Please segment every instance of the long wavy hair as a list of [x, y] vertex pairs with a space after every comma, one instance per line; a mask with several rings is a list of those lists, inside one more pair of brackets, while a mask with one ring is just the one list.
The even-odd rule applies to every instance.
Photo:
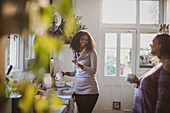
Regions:
[[85, 35], [88, 37], [88, 42], [86, 48], [87, 51], [92, 51], [90, 50], [95, 49], [95, 43], [91, 35], [88, 31], [84, 30], [81, 30], [77, 32], [72, 39], [70, 43], [70, 48], [75, 51], [77, 51], [79, 48], [80, 38]]
[[166, 57], [170, 58], [170, 35], [166, 34], [159, 34], [155, 37], [156, 41], [157, 39], [158, 41], [161, 46], [161, 48], [160, 53], [158, 57], [161, 58], [162, 57]]

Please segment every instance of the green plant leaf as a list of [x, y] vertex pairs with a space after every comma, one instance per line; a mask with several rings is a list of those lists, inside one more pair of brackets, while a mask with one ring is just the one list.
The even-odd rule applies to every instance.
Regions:
[[20, 101], [19, 102], [19, 106], [23, 111], [24, 112], [29, 112], [31, 110], [33, 102], [34, 96], [34, 91], [35, 93], [34, 89], [34, 85], [30, 83], [31, 84], [27, 84], [25, 87], [24, 91], [24, 95], [22, 95], [22, 97]]
[[43, 23], [46, 27], [46, 28], [49, 27], [50, 23], [52, 23], [52, 15], [53, 17], [52, 13], [53, 15], [52, 10], [52, 8], [49, 4], [48, 7], [41, 7], [40, 9], [41, 19]]
[[9, 76], [9, 78], [13, 78], [13, 76]]
[[15, 88], [18, 82], [15, 80], [11, 82], [11, 87], [14, 88]]
[[73, 13], [72, 6], [72, 0], [58, 0], [58, 2], [56, 4], [56, 8], [57, 12], [59, 12], [62, 16], [66, 17], [71, 14], [73, 14], [72, 11]]
[[74, 31], [76, 27], [75, 21], [73, 17], [74, 16], [68, 16], [66, 19], [66, 24], [64, 29], [65, 33], [66, 38], [67, 37], [70, 37], [71, 35]]
[[58, 109], [62, 104], [60, 99], [59, 98], [56, 94], [51, 94], [50, 104], [51, 103], [50, 105], [52, 106], [50, 108], [54, 111]]
[[36, 101], [35, 104], [35, 109], [37, 112], [38, 113], [44, 113], [44, 111], [48, 111], [49, 107], [49, 101], [46, 99], [40, 99]]

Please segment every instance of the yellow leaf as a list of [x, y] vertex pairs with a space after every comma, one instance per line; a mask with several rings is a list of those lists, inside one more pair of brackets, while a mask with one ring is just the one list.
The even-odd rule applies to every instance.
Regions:
[[56, 94], [51, 94], [50, 105], [52, 110], [54, 111], [58, 109], [62, 104], [60, 99], [59, 98]]
[[49, 103], [47, 99], [40, 99], [36, 101], [35, 104], [35, 110], [39, 113], [40, 111], [40, 113], [46, 110], [48, 110], [49, 104]]
[[19, 103], [20, 108], [25, 112], [29, 112], [31, 109], [33, 103], [34, 95], [34, 88], [33, 84], [28, 84], [25, 89], [24, 92], [25, 90], [24, 94]]
[[49, 4], [48, 7], [44, 7], [46, 8], [42, 7], [40, 9], [41, 19], [43, 23], [46, 27], [49, 27], [50, 23], [52, 23], [52, 13], [53, 15], [52, 10], [52, 8]]
[[73, 18], [74, 17], [69, 15], [66, 19], [66, 24], [64, 29], [65, 33], [66, 38], [67, 37], [70, 37], [71, 35], [74, 31], [76, 27], [75, 19]]
[[62, 15], [66, 17], [68, 15], [73, 14], [72, 11], [73, 11], [72, 8], [72, 4], [71, 0], [58, 0], [57, 4], [56, 2], [57, 10], [61, 15]]

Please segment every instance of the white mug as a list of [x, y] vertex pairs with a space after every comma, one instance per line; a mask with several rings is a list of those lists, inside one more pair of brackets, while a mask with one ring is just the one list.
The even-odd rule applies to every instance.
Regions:
[[63, 76], [64, 77], [62, 72], [61, 71], [56, 74], [57, 80], [63, 80]]

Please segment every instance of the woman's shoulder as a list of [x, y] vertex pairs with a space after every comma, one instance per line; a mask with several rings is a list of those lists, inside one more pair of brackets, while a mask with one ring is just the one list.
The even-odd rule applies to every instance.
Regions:
[[165, 62], [164, 66], [163, 64], [163, 69], [168, 72], [170, 73], [170, 60], [166, 61], [168, 62]]
[[95, 49], [92, 49], [91, 52], [91, 54], [96, 54], [97, 56], [97, 53]]

